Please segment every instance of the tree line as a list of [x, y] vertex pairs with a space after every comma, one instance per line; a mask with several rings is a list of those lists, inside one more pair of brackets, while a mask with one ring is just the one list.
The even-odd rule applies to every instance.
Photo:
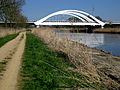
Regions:
[[15, 23], [17, 26], [18, 22], [20, 24], [21, 23], [25, 23], [27, 20], [28, 19], [24, 16], [23, 15], [21, 11], [22, 11], [22, 7], [25, 3], [25, 0], [0, 0], [0, 21], [4, 22], [5, 24], [10, 23]]

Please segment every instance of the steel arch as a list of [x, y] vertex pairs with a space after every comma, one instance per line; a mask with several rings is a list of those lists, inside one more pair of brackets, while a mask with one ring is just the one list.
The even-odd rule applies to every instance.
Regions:
[[[106, 24], [93, 16], [83, 11], [75, 10], [61, 10], [63, 11], [58, 11], [48, 15], [48, 16], [45, 17], [33, 23], [38, 26], [41, 25], [71, 25], [69, 22], [65, 22], [61, 23], [59, 22], [55, 23], [51, 22], [47, 23], [49, 22], [43, 22], [50, 18], [57, 15], [69, 15], [77, 18], [81, 20], [83, 22], [78, 23], [74, 23], [74, 21], [72, 25], [90, 25], [92, 26], [99, 25], [103, 27], [103, 26]], [[85, 22], [86, 21], [88, 22]]]

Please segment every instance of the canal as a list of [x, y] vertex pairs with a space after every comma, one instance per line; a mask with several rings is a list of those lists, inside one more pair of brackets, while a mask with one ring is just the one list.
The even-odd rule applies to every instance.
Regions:
[[67, 37], [69, 39], [73, 41], [76, 41], [86, 45], [89, 47], [96, 48], [102, 50], [106, 52], [108, 52], [115, 56], [120, 56], [120, 34], [102, 34], [90, 33], [92, 34], [84, 33], [66, 33], [60, 30], [55, 31], [57, 32], [57, 36], [59, 36], [61, 38]]

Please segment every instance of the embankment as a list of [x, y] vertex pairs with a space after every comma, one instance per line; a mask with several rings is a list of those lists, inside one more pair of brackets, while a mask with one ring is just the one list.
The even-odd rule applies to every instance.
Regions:
[[116, 28], [118, 27], [114, 28], [102, 28], [104, 29], [100, 28], [96, 29], [95, 28], [94, 33], [109, 33], [116, 34], [120, 34], [120, 27]]
[[56, 35], [52, 28], [41, 28], [37, 29], [33, 29], [33, 33], [43, 39], [44, 41], [48, 46], [54, 50], [65, 53], [68, 57], [70, 62], [76, 67], [71, 69], [76, 72], [78, 72], [84, 74], [88, 76], [94, 81], [96, 81], [105, 85], [108, 89], [112, 89], [114, 88], [119, 89], [120, 87], [120, 59], [119, 57], [115, 57], [109, 54], [107, 54], [103, 52], [99, 51], [95, 49], [88, 48], [88, 47], [82, 44], [76, 42], [70, 41], [67, 37], [65, 38], [60, 38], [57, 36]]

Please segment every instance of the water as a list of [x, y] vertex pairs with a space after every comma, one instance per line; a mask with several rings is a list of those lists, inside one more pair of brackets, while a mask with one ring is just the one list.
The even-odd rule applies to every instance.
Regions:
[[64, 38], [62, 37], [66, 37], [70, 39], [71, 40], [79, 42], [84, 44], [88, 46], [89, 47], [100, 49], [105, 51], [106, 52], [112, 53], [111, 54], [116, 56], [120, 56], [120, 34], [95, 34], [81, 33], [68, 33], [60, 32], [58, 33], [57, 33], [59, 37]]

